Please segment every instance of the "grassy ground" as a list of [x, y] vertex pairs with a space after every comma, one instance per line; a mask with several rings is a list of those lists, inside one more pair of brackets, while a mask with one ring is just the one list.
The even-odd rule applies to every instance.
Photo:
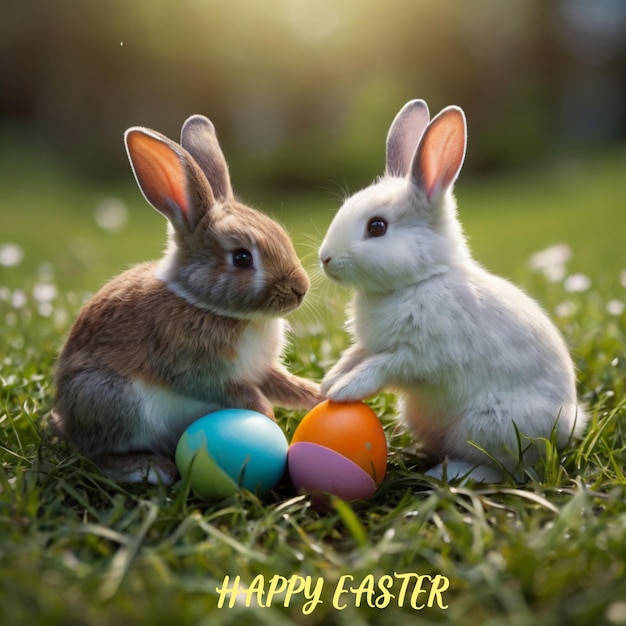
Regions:
[[[593, 413], [592, 425], [581, 444], [551, 457], [526, 486], [453, 487], [425, 479], [423, 460], [407, 450], [412, 440], [393, 423], [394, 396], [382, 395], [371, 401], [387, 432], [390, 449], [387, 479], [370, 502], [350, 505], [338, 502], [331, 513], [317, 513], [285, 483], [261, 500], [245, 492], [223, 503], [207, 505], [188, 496], [184, 488], [121, 487], [106, 480], [85, 460], [41, 435], [41, 420], [52, 404], [51, 372], [56, 354], [84, 294], [130, 263], [158, 255], [162, 243], [163, 221], [145, 206], [130, 184], [116, 189], [80, 185], [51, 169], [35, 186], [4, 169], [0, 243], [18, 243], [25, 255], [19, 264], [0, 268], [0, 603], [13, 624], [351, 624], [486, 624], [491, 625], [626, 624], [626, 402], [626, 341], [623, 177], [626, 155], [621, 151], [497, 181], [469, 181], [458, 190], [461, 211], [477, 257], [492, 269], [517, 279], [548, 308], [572, 346], [580, 374], [580, 391]], [[324, 282], [315, 280], [314, 304], [295, 321], [296, 336], [288, 358], [294, 371], [318, 380], [346, 343], [341, 329], [343, 293], [329, 300]], [[316, 197], [260, 203], [289, 224], [303, 256], [312, 264], [315, 246], [338, 203], [330, 193]], [[531, 252], [564, 241], [574, 253], [559, 281], [549, 281], [527, 267]], [[102, 230], [94, 220], [94, 209], [106, 194], [123, 200], [130, 216], [125, 228], [118, 233]], [[281, 410], [280, 422], [289, 436], [303, 414]], [[239, 576], [241, 592], [230, 609], [231, 594], [217, 590], [233, 586]], [[304, 595], [305, 583], [320, 591], [319, 604]], [[272, 583], [281, 591], [270, 601], [266, 595]], [[304, 589], [287, 598], [287, 586]]]

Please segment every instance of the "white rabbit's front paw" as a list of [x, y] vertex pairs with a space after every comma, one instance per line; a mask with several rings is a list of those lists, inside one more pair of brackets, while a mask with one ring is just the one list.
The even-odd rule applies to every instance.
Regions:
[[336, 384], [336, 382], [342, 377], [339, 375], [333, 377], [332, 372], [331, 372], [325, 376], [320, 385], [320, 392], [323, 397], [329, 397], [330, 390], [334, 388]]
[[348, 359], [339, 363], [340, 367], [335, 366], [324, 380], [322, 387], [323, 394], [331, 400], [338, 402], [353, 402], [360, 401], [379, 392], [384, 385], [385, 381], [381, 365], [386, 364], [385, 355], [377, 355], [363, 359], [362, 352], [357, 352]]
[[341, 389], [351, 383], [355, 378], [359, 378], [358, 370], [367, 359], [367, 356], [363, 349], [357, 346], [353, 346], [345, 351], [341, 358], [331, 369], [325, 376], [321, 384], [321, 392], [323, 396], [338, 401], [350, 401], [348, 400], [340, 400], [333, 395], [339, 393]]
[[331, 398], [331, 394], [337, 392], [348, 383], [351, 377], [350, 370], [343, 367], [341, 363], [337, 363], [324, 377], [320, 386], [320, 392], [325, 397]]
[[483, 464], [471, 464], [464, 461], [457, 461], [451, 460], [446, 463], [439, 464], [424, 473], [426, 476], [440, 480], [444, 480], [444, 474], [447, 481], [459, 481], [463, 484], [470, 480], [485, 483], [500, 483], [503, 479], [503, 473], [499, 469]]
[[333, 385], [326, 393], [325, 396], [330, 400], [337, 402], [355, 402], [362, 399], [359, 394], [352, 391], [350, 385], [342, 386], [339, 381]]
[[360, 401], [369, 396], [373, 395], [377, 390], [376, 388], [372, 389], [363, 378], [356, 377], [345, 376], [338, 379], [328, 390], [325, 395], [329, 399], [336, 402], [355, 402]]

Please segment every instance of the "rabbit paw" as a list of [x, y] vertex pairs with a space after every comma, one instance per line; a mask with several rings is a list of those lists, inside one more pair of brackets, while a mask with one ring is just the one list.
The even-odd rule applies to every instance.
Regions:
[[356, 346], [353, 346], [345, 351], [341, 358], [324, 377], [320, 389], [322, 396], [330, 398], [333, 389], [335, 393], [342, 387], [346, 386], [351, 379], [355, 378], [354, 373], [368, 357], [366, 353], [363, 349]]
[[325, 396], [329, 399], [336, 402], [356, 402], [361, 400], [376, 393], [378, 389], [371, 386], [368, 381], [361, 377], [349, 376], [344, 376], [335, 381], [326, 392]]
[[445, 463], [439, 464], [424, 473], [426, 476], [440, 480], [444, 480], [444, 474], [447, 481], [460, 481], [463, 485], [469, 480], [484, 483], [500, 483], [503, 479], [502, 471], [494, 467], [483, 464], [471, 464], [464, 461], [456, 461], [452, 460]]
[[320, 392], [322, 396], [326, 398], [329, 397], [330, 390], [334, 387], [337, 381], [341, 378], [339, 377], [326, 376], [322, 381], [320, 387]]
[[177, 467], [173, 459], [142, 452], [132, 453], [122, 454], [114, 453], [97, 456], [92, 459], [104, 474], [115, 481], [121, 483], [140, 483], [172, 485], [179, 478]]
[[329, 397], [330, 390], [337, 387], [340, 380], [348, 376], [348, 373], [336, 365], [324, 377], [320, 386], [320, 392], [322, 396]]

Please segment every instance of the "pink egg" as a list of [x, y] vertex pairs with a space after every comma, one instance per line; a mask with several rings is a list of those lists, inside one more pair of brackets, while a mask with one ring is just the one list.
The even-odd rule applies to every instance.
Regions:
[[300, 442], [291, 445], [288, 451], [288, 463], [289, 473], [293, 484], [298, 492], [313, 493], [319, 492], [332, 494], [344, 500], [365, 500], [373, 496], [378, 487], [370, 475], [349, 459], [329, 448], [311, 442]]

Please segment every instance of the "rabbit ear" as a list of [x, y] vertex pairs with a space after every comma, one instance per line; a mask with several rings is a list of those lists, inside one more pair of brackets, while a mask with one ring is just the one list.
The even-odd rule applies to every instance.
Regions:
[[179, 145], [157, 132], [141, 127], [134, 127], [127, 130], [124, 137], [128, 155], [137, 183], [148, 202], [168, 219], [177, 230], [193, 230], [201, 217], [214, 202], [214, 198], [211, 188], [189, 154]]
[[447, 190], [456, 180], [464, 160], [466, 145], [466, 122], [464, 113], [459, 107], [451, 106], [441, 111], [428, 126], [421, 140], [411, 168], [412, 175], [416, 183], [426, 194], [429, 199]]
[[386, 163], [385, 174], [392, 176], [407, 176], [410, 166], [420, 140], [429, 121], [429, 112], [427, 104], [422, 100], [412, 100], [405, 104], [393, 120], [387, 136], [386, 147]]
[[214, 126], [209, 119], [201, 115], [194, 115], [186, 120], [181, 130], [181, 145], [191, 154], [205, 175], [217, 199], [223, 200], [233, 198], [233, 193], [227, 163], [218, 142]]

